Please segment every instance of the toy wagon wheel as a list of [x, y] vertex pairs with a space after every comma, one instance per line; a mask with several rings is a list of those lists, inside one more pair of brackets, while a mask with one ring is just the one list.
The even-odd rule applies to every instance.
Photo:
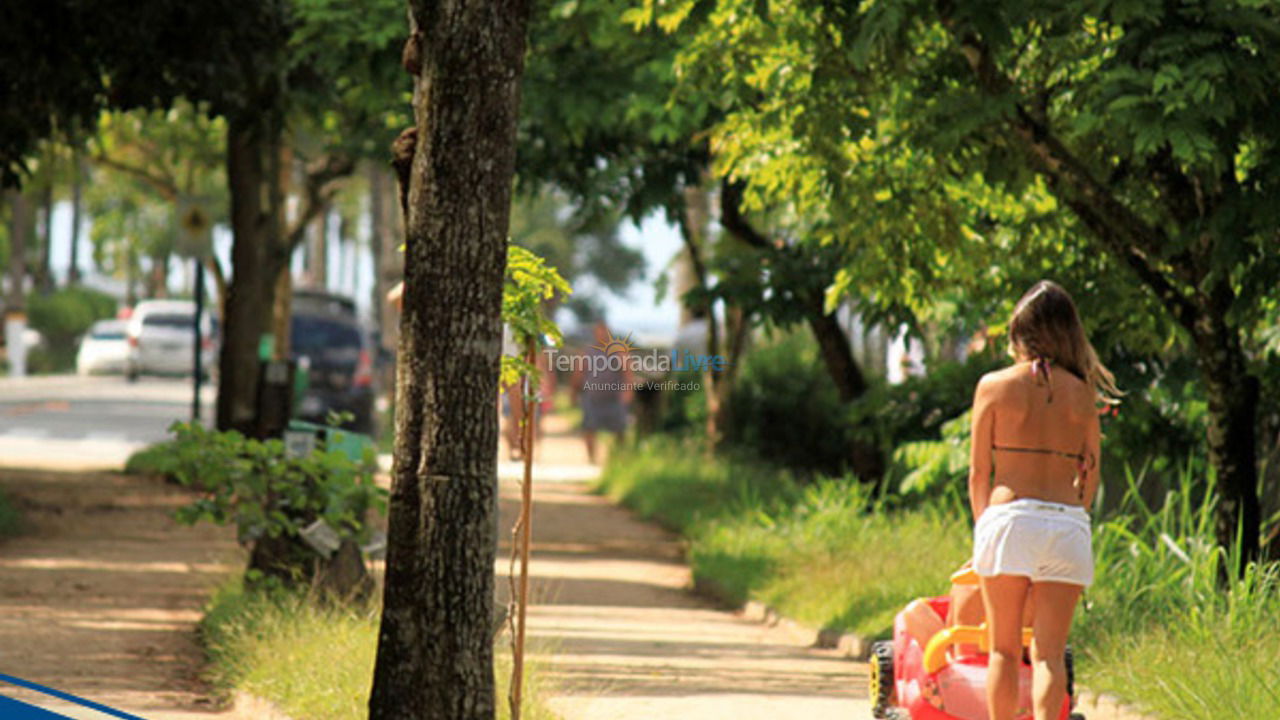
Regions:
[[885, 641], [873, 643], [871, 650], [869, 684], [869, 696], [872, 703], [872, 716], [878, 719], [887, 720], [894, 717], [891, 708], [894, 689], [894, 664], [892, 643]]
[[[1066, 672], [1066, 693], [1071, 702], [1073, 708], [1075, 703], [1074, 672], [1074, 659], [1071, 647], [1067, 646], [1065, 650], [1065, 656], [1064, 661]], [[1080, 716], [1079, 720], [1083, 720], [1083, 716]]]

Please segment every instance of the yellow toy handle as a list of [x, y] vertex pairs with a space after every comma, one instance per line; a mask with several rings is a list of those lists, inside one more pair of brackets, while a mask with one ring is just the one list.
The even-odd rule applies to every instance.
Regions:
[[[966, 644], [977, 645], [981, 652], [989, 652], [987, 626], [984, 624], [978, 627], [970, 626], [956, 626], [942, 630], [934, 635], [928, 643], [923, 656], [923, 666], [927, 673], [935, 673], [947, 665], [947, 652], [952, 645]], [[1022, 647], [1029, 647], [1033, 636], [1032, 628], [1024, 628], [1022, 632]]]

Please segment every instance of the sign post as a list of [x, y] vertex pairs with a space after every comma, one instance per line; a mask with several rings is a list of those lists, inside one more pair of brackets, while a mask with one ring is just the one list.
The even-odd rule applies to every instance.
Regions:
[[202, 331], [204, 316], [205, 286], [202, 259], [211, 252], [211, 217], [205, 199], [185, 196], [178, 201], [178, 232], [175, 247], [178, 254], [191, 258], [194, 264], [194, 281], [195, 309], [193, 329], [194, 339], [192, 422], [200, 423], [201, 411], [201, 387], [204, 373], [203, 360], [203, 347], [205, 339]]

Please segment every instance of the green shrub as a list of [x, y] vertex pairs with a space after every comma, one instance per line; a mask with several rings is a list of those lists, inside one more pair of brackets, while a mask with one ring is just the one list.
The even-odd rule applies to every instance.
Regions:
[[21, 525], [21, 516], [8, 497], [3, 491], [0, 491], [0, 538], [11, 536], [16, 534], [20, 531]]
[[78, 340], [98, 320], [113, 317], [116, 311], [116, 300], [109, 295], [80, 286], [72, 286], [47, 294], [33, 293], [27, 298], [28, 320], [30, 327], [40, 332], [46, 344], [41, 348], [34, 348], [30, 362], [33, 372], [60, 372], [74, 368]]
[[[179, 521], [191, 524], [202, 520], [235, 525], [240, 542], [253, 544], [249, 571], [251, 580], [261, 573], [287, 583], [309, 580], [326, 569], [309, 562], [315, 557], [301, 541], [301, 531], [318, 519], [334, 531], [343, 543], [354, 544], [367, 539], [369, 511], [385, 512], [387, 492], [376, 485], [372, 476], [377, 463], [370, 448], [362, 461], [355, 461], [338, 449], [320, 449], [300, 457], [289, 456], [281, 439], [251, 440], [234, 431], [220, 432], [207, 429], [198, 423], [175, 423], [171, 429], [175, 436], [170, 457], [172, 477], [181, 484], [199, 490], [202, 496], [176, 513]], [[351, 579], [352, 583], [364, 582], [363, 577]]]
[[747, 354], [731, 391], [724, 435], [729, 444], [748, 449], [766, 460], [798, 471], [837, 474], [843, 472], [852, 453], [851, 432], [846, 409], [820, 356], [817, 345], [807, 331], [799, 330], [785, 334]]
[[[984, 374], [1004, 366], [1008, 361], [989, 353], [971, 355], [965, 362], [939, 363], [924, 376], [911, 376], [895, 386], [879, 381], [872, 384], [867, 393], [852, 404], [849, 420], [862, 440], [879, 448], [889, 457], [905, 443], [938, 439], [944, 425], [970, 410], [977, 383]], [[967, 436], [967, 428], [962, 429], [963, 434]], [[960, 437], [955, 433], [950, 437]]]
[[159, 476], [172, 479], [177, 469], [177, 459], [174, 441], [162, 441], [145, 447], [133, 453], [126, 461], [124, 468], [126, 474]]

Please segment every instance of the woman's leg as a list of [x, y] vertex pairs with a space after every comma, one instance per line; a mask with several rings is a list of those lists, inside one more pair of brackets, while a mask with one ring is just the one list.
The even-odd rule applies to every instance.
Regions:
[[1065, 648], [1073, 614], [1082, 590], [1080, 585], [1052, 582], [1039, 582], [1032, 585], [1031, 593], [1035, 606], [1033, 629], [1034, 640], [1031, 653], [1033, 668], [1033, 699], [1035, 720], [1058, 720], [1066, 690]]
[[1014, 720], [1019, 696], [1018, 671], [1022, 656], [1022, 622], [1024, 605], [1026, 601], [1029, 579], [1021, 576], [1000, 575], [980, 578], [990, 644], [987, 680], [988, 713], [990, 720]]

